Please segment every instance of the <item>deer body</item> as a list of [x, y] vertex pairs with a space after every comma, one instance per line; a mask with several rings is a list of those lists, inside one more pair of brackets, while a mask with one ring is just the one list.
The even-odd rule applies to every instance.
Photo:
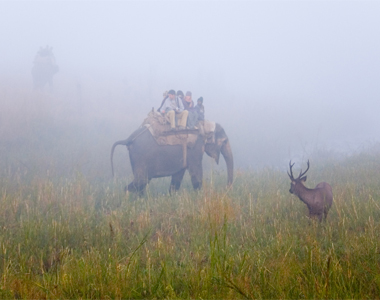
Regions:
[[306, 171], [302, 173], [302, 169], [299, 176], [295, 179], [293, 176], [292, 169], [293, 165], [290, 162], [290, 174], [288, 173], [291, 180], [291, 186], [289, 192], [297, 196], [303, 202], [307, 205], [309, 212], [309, 217], [313, 218], [317, 217], [321, 222], [324, 216], [325, 219], [333, 201], [333, 195], [331, 186], [328, 183], [324, 182], [319, 183], [314, 189], [310, 189], [304, 186], [304, 182], [306, 181], [307, 176], [301, 177], [308, 171], [309, 167], [309, 160], [308, 162], [308, 167]]

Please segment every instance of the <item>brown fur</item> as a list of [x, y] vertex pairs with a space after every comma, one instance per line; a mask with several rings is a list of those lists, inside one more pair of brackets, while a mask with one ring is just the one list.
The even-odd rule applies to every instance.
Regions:
[[308, 168], [304, 173], [300, 172], [299, 178], [294, 179], [292, 171], [293, 164], [289, 163], [290, 169], [290, 174], [288, 173], [291, 180], [291, 186], [289, 192], [299, 197], [299, 199], [307, 205], [309, 212], [309, 217], [313, 218], [316, 217], [321, 222], [323, 218], [327, 219], [327, 214], [332, 204], [333, 200], [333, 195], [331, 186], [328, 183], [324, 182], [319, 183], [314, 189], [310, 189], [304, 186], [304, 182], [306, 181], [306, 176], [303, 177], [309, 168], [309, 160], [308, 162]]

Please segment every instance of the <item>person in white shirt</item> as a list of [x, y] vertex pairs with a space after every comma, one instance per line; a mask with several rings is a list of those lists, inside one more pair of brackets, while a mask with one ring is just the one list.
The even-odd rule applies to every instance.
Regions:
[[178, 130], [182, 130], [186, 129], [187, 118], [188, 116], [188, 111], [184, 109], [182, 101], [176, 97], [176, 93], [173, 89], [168, 92], [168, 97], [165, 101], [165, 102], [163, 106], [164, 110], [161, 112], [165, 113], [168, 118], [170, 122], [171, 127], [171, 131], [176, 129], [176, 125], [175, 121], [177, 117], [178, 129]]

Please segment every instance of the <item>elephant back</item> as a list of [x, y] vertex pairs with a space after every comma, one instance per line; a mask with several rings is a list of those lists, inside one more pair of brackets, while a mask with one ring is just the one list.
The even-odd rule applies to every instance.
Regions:
[[166, 118], [166, 116], [152, 110], [142, 124], [142, 127], [146, 127], [150, 132], [153, 137], [159, 145], [180, 145], [189, 147], [193, 147], [200, 134], [200, 130], [198, 129], [187, 130], [175, 131], [176, 132], [170, 131], [170, 124]]
[[170, 130], [170, 124], [166, 118], [166, 116], [161, 114], [161, 113], [155, 111], [151, 111], [143, 122], [142, 125], [147, 127], [148, 124], [151, 128], [151, 132], [154, 137], [162, 136], [164, 133]]

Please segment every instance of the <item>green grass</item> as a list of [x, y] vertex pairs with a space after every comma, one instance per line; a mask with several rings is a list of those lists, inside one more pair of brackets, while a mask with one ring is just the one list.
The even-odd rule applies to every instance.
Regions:
[[[73, 179], [56, 180], [40, 179], [16, 188], [3, 179], [0, 197], [0, 275], [0, 297], [45, 298], [203, 298], [211, 299], [252, 298], [380, 298], [380, 254], [379, 249], [380, 190], [377, 183], [379, 176], [377, 157], [359, 155], [332, 166], [309, 171], [310, 178], [329, 177], [333, 171], [334, 203], [326, 223], [318, 224], [307, 219], [305, 206], [288, 192], [289, 182], [286, 173], [270, 169], [254, 172], [237, 172], [235, 184], [231, 189], [225, 189], [221, 184], [207, 185], [199, 192], [184, 190], [173, 196], [165, 195], [152, 196], [149, 190], [144, 198], [123, 194], [124, 180], [92, 185], [80, 173]], [[216, 174], [215, 181], [224, 180]]]
[[236, 170], [233, 188], [225, 189], [226, 174], [205, 170], [204, 188], [198, 192], [193, 191], [187, 175], [179, 193], [171, 196], [167, 193], [170, 179], [152, 180], [143, 198], [123, 193], [124, 187], [131, 179], [127, 151], [123, 149], [115, 153], [116, 179], [110, 179], [109, 155], [111, 146], [116, 140], [126, 138], [134, 128], [129, 127], [122, 109], [115, 115], [110, 109], [108, 119], [102, 114], [75, 117], [64, 99], [45, 98], [42, 104], [36, 103], [28, 91], [7, 90], [3, 87], [6, 106], [0, 113], [0, 249], [0, 298], [50, 299], [75, 298], [121, 298], [125, 299], [190, 298], [202, 299], [289, 298], [380, 299], [380, 152], [378, 147], [362, 153], [338, 159], [329, 156], [318, 159], [311, 157], [311, 165], [306, 186], [313, 187], [320, 181], [328, 181], [333, 186], [334, 202], [326, 222], [321, 224], [308, 220], [306, 206], [289, 192], [290, 182], [285, 170], [268, 169], [256, 170]]

